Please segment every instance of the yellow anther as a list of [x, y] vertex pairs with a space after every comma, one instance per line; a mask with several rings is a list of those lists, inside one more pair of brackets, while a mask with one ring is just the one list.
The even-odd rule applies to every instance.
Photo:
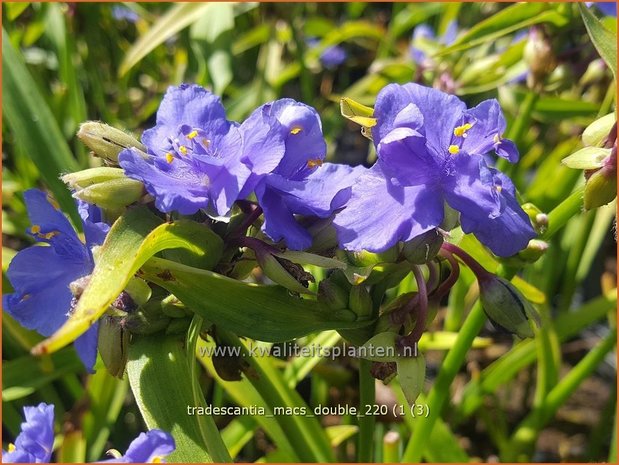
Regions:
[[497, 193], [501, 193], [503, 188], [502, 187], [501, 185], [496, 185], [495, 188], [497, 192]]
[[202, 145], [206, 148], [210, 145], [211, 141], [205, 138], [202, 138]]
[[454, 135], [458, 137], [466, 137], [466, 132], [472, 128], [472, 124], [468, 123], [464, 123], [466, 124], [459, 126], [454, 129]]
[[14, 444], [13, 443], [9, 443], [7, 448], [9, 453], [15, 451], [16, 448]]
[[494, 143], [496, 143], [500, 142], [501, 138], [502, 137], [498, 134], [495, 134], [493, 138]]
[[[31, 298], [31, 295], [29, 294], [25, 294], [21, 297], [20, 301], [23, 302]], [[9, 446], [10, 448], [10, 445]]]
[[40, 226], [35, 224], [36, 225], [32, 225], [31, 229], [31, 233], [37, 235], [35, 234], [39, 234], [41, 230], [41, 228]]
[[302, 127], [298, 126], [296, 126], [292, 128], [290, 132], [292, 135], [296, 135], [300, 133], [302, 131]]
[[170, 165], [174, 159], [174, 157], [172, 153], [169, 152], [165, 154], [166, 160]]
[[57, 231], [51, 231], [51, 232], [44, 234], [38, 234], [38, 236], [47, 240], [48, 240], [54, 237], [60, 233]]
[[317, 167], [322, 166], [323, 162], [323, 160], [321, 159], [309, 159], [307, 163], [307, 167], [311, 169]]
[[179, 146], [179, 151], [184, 155], [188, 154], [187, 153], [187, 149], [184, 145], [180, 145], [182, 146]]
[[460, 150], [460, 148], [456, 145], [450, 145], [448, 149], [449, 153], [453, 155], [458, 154]]
[[161, 456], [154, 456], [151, 463], [163, 463], [163, 457]]
[[198, 134], [197, 130], [194, 130], [189, 133], [186, 137], [191, 140], [192, 139], [194, 139]]

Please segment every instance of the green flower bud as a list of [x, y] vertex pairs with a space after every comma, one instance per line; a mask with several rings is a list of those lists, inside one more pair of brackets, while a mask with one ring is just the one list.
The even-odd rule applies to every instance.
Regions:
[[144, 152], [148, 149], [135, 138], [135, 137], [121, 130], [99, 122], [89, 121], [82, 124], [77, 134], [77, 136], [86, 146], [92, 150], [94, 154], [116, 164], [118, 160], [118, 155], [123, 149], [133, 147]]
[[348, 308], [349, 293], [348, 289], [342, 287], [333, 282], [328, 279], [325, 279], [320, 282], [318, 286], [318, 301], [328, 307], [329, 309], [336, 310]]
[[308, 287], [310, 281], [314, 282], [314, 277], [308, 273], [299, 265], [285, 259], [281, 258], [275, 256], [267, 250], [259, 249], [255, 250], [257, 260], [264, 274], [274, 282], [283, 286], [291, 291], [299, 293], [312, 294]]
[[605, 205], [613, 201], [617, 195], [617, 190], [616, 167], [614, 170], [603, 167], [591, 175], [586, 182], [584, 193], [584, 208], [588, 210]]
[[74, 192], [73, 196], [89, 203], [94, 204], [104, 209], [117, 210], [136, 202], [142, 198], [145, 193], [143, 183], [132, 179], [126, 178], [114, 179], [90, 185]]
[[562, 159], [561, 163], [570, 168], [588, 170], [601, 168], [604, 164], [604, 160], [608, 158], [611, 154], [611, 149], [596, 147], [586, 147]]
[[122, 318], [106, 315], [99, 320], [98, 345], [98, 350], [104, 364], [111, 375], [118, 378], [122, 378], [124, 373], [128, 355], [128, 346], [130, 337], [129, 333], [124, 328], [122, 324]]
[[539, 326], [539, 317], [536, 311], [527, 299], [514, 287], [512, 283], [503, 278], [488, 273], [488, 274], [479, 278], [480, 298], [482, 306], [486, 314], [493, 324], [506, 330], [522, 338], [533, 337], [534, 333], [531, 327], [529, 320], [533, 319]]
[[154, 302], [152, 307], [149, 302], [148, 308], [141, 308], [130, 313], [123, 319], [123, 327], [132, 334], [143, 334], [145, 335], [157, 333], [165, 329], [170, 323], [171, 319], [160, 311], [156, 314]]
[[438, 230], [433, 229], [416, 237], [409, 241], [404, 243], [402, 251], [406, 259], [411, 263], [420, 265], [427, 263], [437, 255], [443, 243], [443, 237]]
[[587, 68], [587, 69], [580, 79], [579, 84], [582, 88], [588, 86], [601, 82], [605, 79], [606, 75], [607, 66], [601, 58], [591, 61]]
[[592, 123], [583, 131], [582, 138], [583, 143], [587, 146], [600, 146], [609, 135], [616, 121], [614, 112], [598, 119]]
[[541, 28], [533, 26], [530, 30], [528, 39], [523, 52], [523, 58], [529, 68], [530, 72], [527, 78], [527, 83], [530, 88], [538, 88], [543, 84], [547, 76], [554, 70], [557, 65], [557, 61], [551, 44], [549, 39], [543, 32]]
[[398, 247], [397, 245], [384, 252], [378, 253], [374, 253], [363, 250], [356, 252], [345, 252], [348, 262], [354, 266], [361, 267], [371, 266], [382, 263], [393, 263], [397, 262], [399, 253]]
[[62, 181], [68, 185], [73, 190], [79, 190], [89, 186], [108, 181], [122, 179], [126, 178], [124, 172], [121, 168], [105, 167], [98, 167], [67, 174], [61, 177]]
[[373, 303], [370, 295], [364, 285], [354, 285], [350, 290], [348, 302], [348, 307], [360, 318], [371, 318], [373, 311]]
[[526, 248], [522, 250], [518, 253], [518, 257], [528, 262], [534, 262], [538, 260], [545, 253], [548, 248], [548, 243], [542, 240], [532, 239]]

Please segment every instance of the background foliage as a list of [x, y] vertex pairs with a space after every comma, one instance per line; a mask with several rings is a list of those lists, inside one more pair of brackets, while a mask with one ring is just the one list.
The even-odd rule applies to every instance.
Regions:
[[[616, 273], [614, 230], [615, 204], [586, 212], [580, 211], [583, 173], [560, 165], [561, 159], [583, 146], [579, 138], [585, 125], [615, 109], [614, 73], [600, 59], [576, 4], [521, 3], [319, 4], [171, 4], [5, 3], [3, 10], [3, 272], [17, 250], [31, 244], [24, 232], [28, 224], [21, 192], [36, 185], [50, 189], [68, 213], [73, 209], [70, 197], [58, 175], [96, 164], [74, 135], [81, 121], [98, 120], [139, 133], [154, 124], [154, 114], [168, 85], [195, 81], [222, 96], [230, 119], [241, 120], [258, 105], [283, 96], [295, 98], [315, 106], [321, 115], [331, 161], [370, 165], [376, 155], [357, 127], [340, 116], [339, 100], [342, 95], [371, 106], [378, 91], [389, 82], [419, 82], [458, 94], [471, 106], [486, 98], [498, 97], [508, 120], [508, 137], [516, 141], [522, 155], [520, 164], [502, 167], [514, 180], [524, 201], [551, 215], [551, 227], [543, 236], [551, 245], [540, 259], [523, 267], [521, 278], [532, 285], [526, 295], [537, 304], [545, 322], [537, 339], [517, 342], [486, 325], [480, 333], [491, 341], [473, 351], [461, 338], [451, 350], [429, 350], [425, 404], [430, 406], [432, 423], [421, 418], [380, 416], [370, 433], [373, 451], [357, 448], [358, 433], [369, 429], [349, 415], [314, 418], [214, 417], [231, 457], [243, 461], [348, 460], [405, 461], [530, 460], [615, 460], [616, 363], [612, 352], [615, 339]], [[87, 376], [71, 347], [46, 357], [32, 358], [28, 350], [41, 339], [3, 314], [3, 437], [6, 442], [18, 433], [22, 406], [44, 401], [56, 404], [60, 459], [97, 461], [112, 444], [119, 449], [146, 426], [125, 380], [116, 380], [101, 369]], [[333, 361], [314, 358], [286, 360], [269, 357], [252, 360], [261, 380], [226, 381], [218, 376], [210, 359], [201, 359], [199, 383], [209, 405], [358, 405], [357, 360], [344, 358]], [[467, 314], [478, 311], [472, 274], [465, 271], [439, 316], [435, 329], [459, 331]], [[525, 60], [526, 33], [534, 26], [547, 35], [556, 64], [540, 88], [527, 87], [526, 79], [539, 56]], [[522, 269], [523, 263], [498, 262], [469, 236], [460, 244], [490, 270]], [[414, 42], [427, 55], [423, 66], [411, 57], [412, 33], [420, 24], [429, 24], [439, 38]], [[343, 46], [348, 56], [342, 64], [330, 67], [321, 61], [321, 53], [333, 45]], [[406, 404], [396, 383], [392, 390], [378, 386], [376, 404]], [[342, 341], [333, 331], [314, 334], [301, 341], [335, 345]], [[459, 32], [454, 42], [440, 41], [454, 20]], [[611, 35], [616, 33], [615, 17], [601, 20]], [[405, 281], [392, 294], [408, 291], [412, 283]], [[10, 285], [3, 276], [3, 293], [10, 292]], [[230, 334], [230, 344], [241, 344]]]

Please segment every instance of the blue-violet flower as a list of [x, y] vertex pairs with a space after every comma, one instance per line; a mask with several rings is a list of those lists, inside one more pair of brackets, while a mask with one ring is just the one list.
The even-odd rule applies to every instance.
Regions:
[[175, 442], [172, 436], [168, 433], [154, 428], [146, 433], [142, 433], [135, 439], [130, 444], [125, 454], [116, 458], [103, 461], [107, 463], [161, 463], [165, 457], [175, 450]]
[[52, 453], [54, 438], [54, 406], [41, 403], [37, 406], [28, 406], [24, 407], [25, 422], [21, 423], [21, 432], [17, 437], [14, 444], [9, 444], [7, 452], [2, 451], [2, 463], [49, 463]]
[[[79, 210], [82, 217], [86, 243], [81, 241], [68, 220], [60, 210], [56, 202], [45, 193], [37, 189], [25, 191], [24, 196], [32, 226], [28, 231], [40, 245], [31, 246], [19, 252], [12, 260], [6, 273], [15, 292], [3, 295], [3, 309], [25, 327], [36, 330], [44, 336], [50, 336], [65, 323], [75, 301], [69, 285], [75, 281], [91, 274], [94, 264], [91, 248], [102, 243], [110, 226], [101, 221], [99, 209], [85, 204], [79, 204]], [[95, 323], [89, 330], [77, 339], [74, 344], [80, 358], [87, 369], [91, 372], [96, 359], [98, 331], [98, 323]]]
[[407, 241], [433, 228], [440, 226], [444, 218], [445, 203], [459, 212], [462, 229], [466, 233], [473, 233], [498, 256], [509, 256], [522, 249], [535, 234], [528, 218], [516, 200], [515, 189], [508, 177], [487, 164], [485, 155], [491, 151], [513, 163], [520, 156], [514, 143], [502, 137], [506, 124], [497, 100], [486, 100], [470, 110], [457, 97], [413, 83], [404, 85], [389, 84], [378, 94], [374, 114], [377, 122], [372, 131], [379, 159], [372, 168], [357, 179], [346, 207], [335, 216], [334, 222], [341, 246], [350, 250], [384, 251], [400, 241]]
[[155, 197], [155, 206], [163, 212], [177, 211], [182, 214], [192, 214], [203, 208], [212, 215], [226, 215], [235, 201], [251, 192], [254, 186], [248, 183], [251, 174], [266, 174], [277, 166], [284, 154], [284, 144], [279, 132], [262, 118], [255, 118], [240, 124], [226, 120], [225, 110], [219, 98], [200, 86], [183, 84], [178, 87], [170, 87], [165, 95], [157, 113], [156, 126], [142, 133], [142, 141], [148, 150], [147, 156], [135, 149], [125, 149], [119, 155], [119, 163], [129, 177], [143, 182], [148, 192]]

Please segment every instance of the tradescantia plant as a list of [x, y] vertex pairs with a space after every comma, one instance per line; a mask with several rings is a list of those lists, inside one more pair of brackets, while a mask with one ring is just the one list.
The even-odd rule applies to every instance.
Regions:
[[[495, 325], [524, 338], [533, 336], [538, 318], [535, 310], [514, 284], [491, 273], [452, 241], [451, 231], [456, 227], [473, 234], [497, 256], [515, 256], [537, 235], [508, 177], [492, 166], [491, 151], [513, 163], [519, 158], [516, 146], [502, 135], [507, 127], [497, 100], [488, 100], [469, 110], [458, 98], [418, 84], [388, 85], [379, 93], [375, 108], [362, 121], [376, 148], [378, 160], [371, 169], [323, 162], [326, 151], [319, 114], [312, 107], [288, 98], [260, 106], [242, 124], [228, 121], [219, 98], [200, 86], [185, 84], [169, 88], [160, 106], [155, 127], [144, 132], [140, 142], [118, 130], [96, 122], [84, 122], [78, 135], [108, 166], [67, 174], [62, 178], [74, 192], [82, 217], [86, 243], [82, 242], [53, 199], [37, 189], [25, 193], [32, 226], [29, 234], [49, 247], [31, 247], [17, 254], [7, 273], [15, 292], [4, 296], [4, 310], [26, 327], [49, 337], [33, 349], [34, 354], [52, 353], [73, 342], [86, 369], [93, 370], [97, 351], [110, 373], [121, 378], [127, 365], [132, 386], [149, 426], [175, 430], [169, 418], [158, 418], [147, 392], [149, 363], [158, 364], [159, 339], [180, 340], [189, 332], [188, 347], [195, 347], [197, 337], [210, 337], [223, 346], [230, 334], [267, 342], [287, 341], [321, 330], [335, 330], [358, 347], [380, 347], [387, 355], [368, 353], [372, 375], [387, 382], [397, 373], [408, 402], [414, 404], [425, 378], [425, 364], [418, 346], [441, 301], [457, 281], [462, 263], [477, 276], [483, 310]], [[383, 306], [384, 294], [411, 273], [417, 289]], [[180, 452], [192, 456], [201, 439], [199, 431], [176, 431]], [[274, 284], [254, 284], [244, 281], [255, 266]], [[222, 459], [221, 444], [208, 440], [206, 449], [212, 458]], [[201, 396], [195, 386], [183, 395]], [[166, 378], [165, 383], [193, 381]], [[220, 377], [231, 376], [218, 366]], [[179, 376], [173, 368], [165, 376]]]

